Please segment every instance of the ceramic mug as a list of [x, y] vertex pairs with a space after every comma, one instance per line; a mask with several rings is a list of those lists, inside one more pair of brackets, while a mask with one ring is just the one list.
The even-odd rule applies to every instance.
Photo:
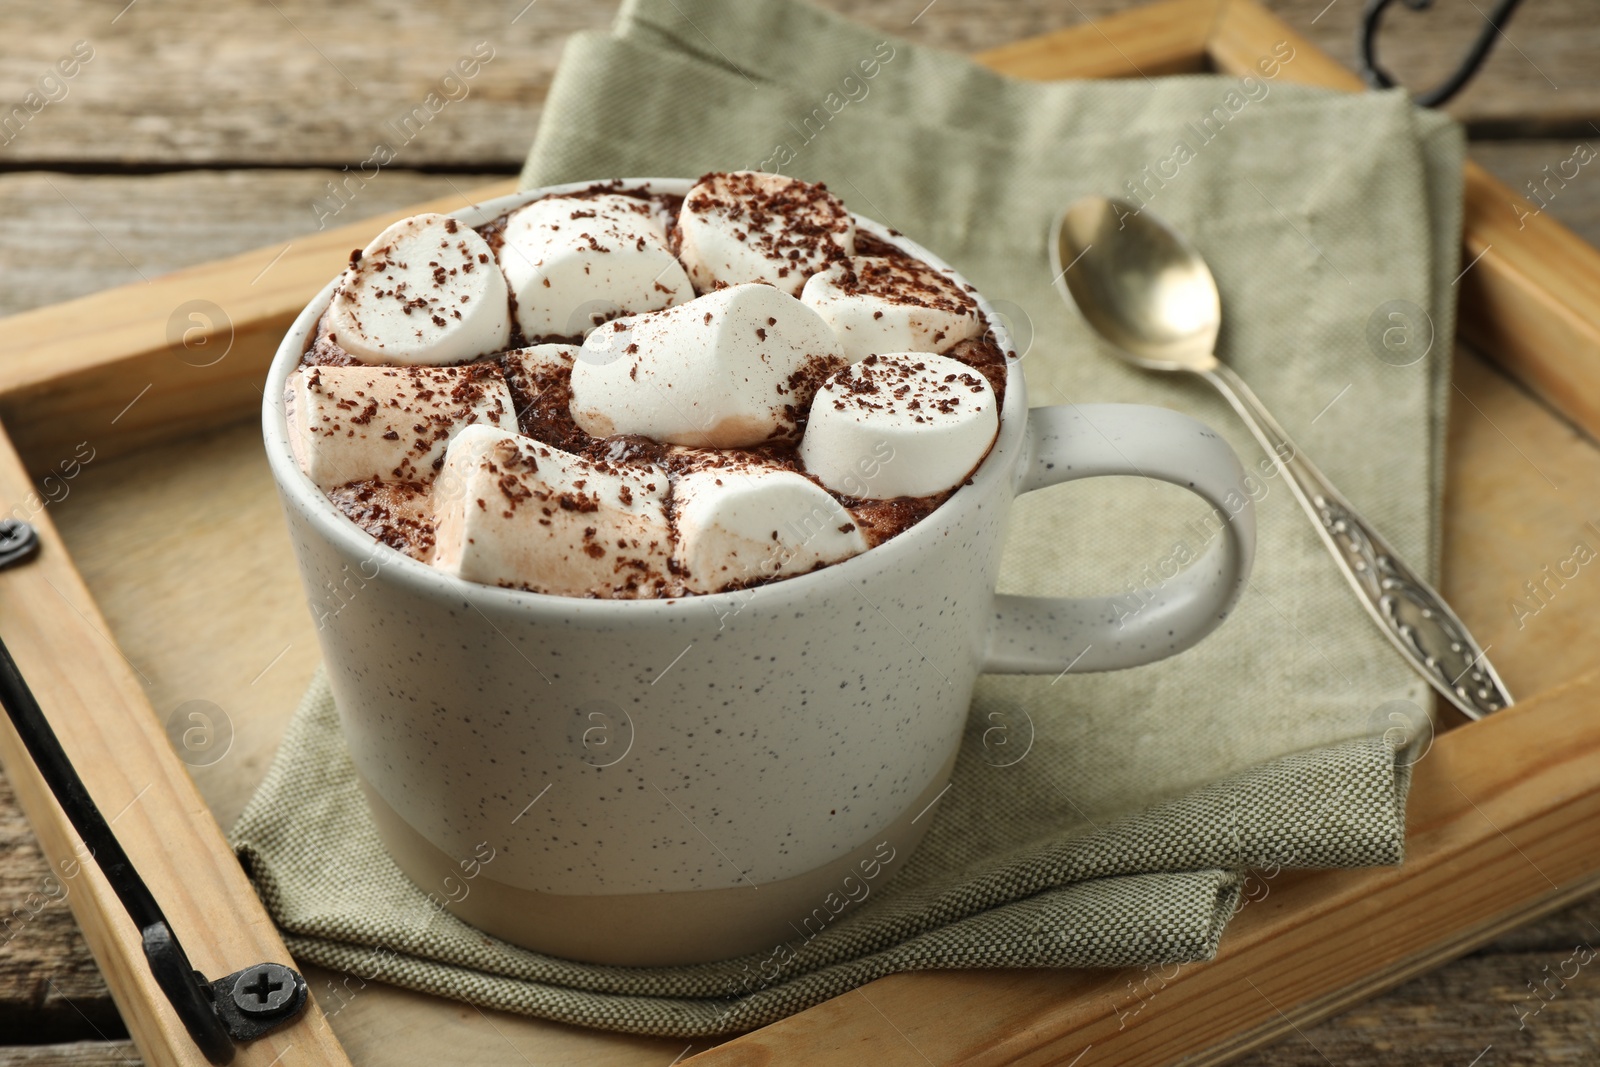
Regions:
[[[1084, 404], [1028, 410], [1021, 365], [1010, 362], [997, 441], [969, 481], [921, 523], [863, 554], [807, 574], [740, 591], [663, 600], [593, 600], [527, 593], [465, 582], [380, 545], [341, 514], [296, 465], [287, 435], [283, 394], [335, 286], [331, 282], [300, 315], [281, 344], [265, 387], [264, 433], [346, 740], [382, 840], [401, 869], [462, 919], [505, 940], [559, 957], [632, 966], [702, 962], [762, 950], [835, 918], [853, 883], [878, 887], [901, 866], [933, 819], [921, 817], [949, 780], [977, 675], [1127, 669], [1183, 651], [1217, 627], [1240, 595], [1254, 554], [1254, 518], [1239, 461], [1219, 436], [1189, 416], [1156, 407]], [[1019, 493], [1099, 475], [1146, 476], [1191, 489], [1228, 520], [1209, 550], [1130, 615], [1117, 599], [995, 595], [1010, 500]], [[540, 196], [586, 188], [582, 183], [502, 197], [455, 214], [475, 226]], [[943, 269], [936, 256], [866, 219], [856, 225]], [[635, 180], [626, 185], [682, 195], [689, 180]], [[1003, 351], [1012, 348], [1000, 318], [978, 298]]]

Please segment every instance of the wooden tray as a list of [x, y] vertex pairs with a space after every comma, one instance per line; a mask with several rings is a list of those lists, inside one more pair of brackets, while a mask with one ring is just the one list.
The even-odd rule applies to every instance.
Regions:
[[[1493, 655], [1520, 703], [1508, 712], [1442, 733], [1415, 771], [1404, 867], [1259, 877], [1214, 963], [1145, 971], [981, 971], [896, 975], [716, 1047], [595, 1033], [460, 1005], [310, 969], [321, 1011], [239, 1053], [238, 1064], [476, 1062], [697, 1063], [1217, 1063], [1279, 1037], [1600, 887], [1600, 672], [1587, 669], [1600, 583], [1585, 576], [1553, 585], [1520, 624], [1506, 605], [1584, 542], [1600, 544], [1583, 508], [1600, 487], [1600, 255], [1542, 213], [1519, 225], [1520, 198], [1468, 164], [1461, 334], [1522, 388], [1469, 352], [1458, 352], [1446, 500], [1444, 591]], [[200, 969], [217, 976], [254, 960], [289, 958], [220, 833], [256, 785], [317, 655], [255, 423], [264, 371], [287, 323], [355, 248], [400, 214], [462, 207], [455, 198], [6, 319], [0, 340], [0, 509], [37, 523], [46, 546], [36, 562], [0, 574], [0, 627], [69, 752]], [[1251, 0], [1174, 0], [986, 53], [981, 60], [1020, 78], [1118, 77], [1212, 70], [1246, 74], [1281, 41], [1297, 52], [1280, 77], [1359, 91], [1359, 81]], [[151, 1064], [202, 1063], [147, 973], [134, 930], [92, 864], [66, 882], [70, 903], [140, 1051]], [[231, 754], [215, 766], [185, 768], [154, 710], [194, 696], [220, 700], [233, 734]], [[0, 759], [53, 866], [70, 859], [78, 842], [7, 726], [0, 729]], [[471, 192], [477, 199], [510, 191], [510, 182]]]

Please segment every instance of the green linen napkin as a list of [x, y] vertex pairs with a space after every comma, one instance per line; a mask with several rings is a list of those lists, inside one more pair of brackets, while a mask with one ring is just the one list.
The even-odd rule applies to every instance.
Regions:
[[[1371, 625], [1279, 477], [1228, 409], [1200, 384], [1140, 374], [1106, 354], [1053, 289], [1044, 240], [1052, 216], [1075, 197], [1098, 191], [1141, 201], [1189, 233], [1211, 261], [1227, 319], [1219, 346], [1294, 436], [1406, 557], [1434, 571], [1464, 147], [1458, 126], [1394, 93], [1341, 95], [1286, 84], [1292, 48], [1264, 54], [1263, 76], [1242, 82], [1207, 76], [1059, 84], [1012, 83], [957, 57], [905, 45], [808, 6], [777, 0], [632, 0], [609, 35], [577, 35], [568, 45], [522, 180], [525, 184], [761, 167], [827, 183], [854, 209], [903, 231], [959, 268], [1014, 320], [1032, 403], [1146, 402], [1187, 410], [1218, 428], [1253, 470], [1261, 539], [1251, 586], [1231, 620], [1203, 644], [1167, 662], [1116, 674], [982, 678], [955, 773], [922, 847], [889, 886], [821, 933], [741, 960], [676, 968], [622, 968], [572, 963], [505, 945], [438, 911], [389, 861], [364, 810], [325, 681], [315, 680], [265, 781], [232, 832], [240, 856], [298, 959], [470, 1002], [595, 1027], [693, 1038], [753, 1028], [894, 971], [937, 968], [1149, 965], [1209, 959], [1236, 907], [1245, 869], [1393, 864], [1402, 859], [1405, 797], [1420, 735], [1399, 751], [1382, 732], [1429, 703], [1428, 692]], [[1136, 589], [1149, 565], [1206, 540], [1200, 507], [1171, 487], [1114, 478], [1035, 493], [1016, 504], [1001, 591], [1090, 595]], [[1398, 324], [1414, 331], [1385, 347], [1369, 339]]]

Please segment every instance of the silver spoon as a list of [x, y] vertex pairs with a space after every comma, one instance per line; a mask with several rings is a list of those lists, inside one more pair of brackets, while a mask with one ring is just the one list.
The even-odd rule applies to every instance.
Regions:
[[1303, 454], [1239, 376], [1213, 352], [1221, 323], [1220, 299], [1214, 279], [1202, 256], [1178, 233], [1134, 205], [1101, 197], [1088, 197], [1072, 203], [1056, 223], [1049, 244], [1055, 282], [1076, 305], [1083, 318], [1129, 362], [1149, 370], [1190, 372], [1208, 381], [1228, 400], [1281, 472], [1368, 613], [1409, 663], [1446, 699], [1472, 720], [1512, 705], [1512, 698], [1476, 641], [1441, 597], [1413, 571]]

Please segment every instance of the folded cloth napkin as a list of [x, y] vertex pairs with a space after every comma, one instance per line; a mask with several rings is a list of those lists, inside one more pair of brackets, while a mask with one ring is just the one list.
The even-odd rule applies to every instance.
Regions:
[[[1434, 570], [1464, 149], [1459, 127], [1393, 93], [1338, 95], [1286, 84], [1295, 52], [1285, 44], [1261, 57], [1260, 76], [1240, 82], [1211, 76], [1048, 84], [1013, 83], [958, 57], [909, 46], [812, 8], [780, 0], [631, 0], [610, 35], [577, 35], [568, 45], [525, 171], [524, 184], [760, 167], [827, 183], [854, 209], [903, 231], [958, 267], [1013, 319], [1033, 404], [1139, 401], [1187, 410], [1221, 430], [1253, 471], [1261, 540], [1250, 588], [1232, 618], [1199, 647], [1158, 665], [1113, 674], [982, 678], [951, 787], [935, 804], [927, 840], [896, 878], [824, 931], [738, 961], [673, 968], [591, 967], [498, 943], [436, 909], [387, 859], [361, 801], [325, 681], [314, 682], [261, 789], [232, 832], [240, 856], [298, 959], [486, 1006], [612, 1030], [696, 1037], [754, 1028], [893, 971], [936, 968], [1152, 965], [1209, 958], [1240, 899], [1241, 872], [1253, 867], [1333, 867], [1399, 863], [1414, 746], [1381, 737], [1398, 710], [1418, 715], [1430, 696], [1367, 619], [1289, 492], [1229, 410], [1199, 383], [1138, 373], [1109, 356], [1054, 291], [1044, 241], [1052, 217], [1075, 197], [1098, 192], [1131, 198], [1183, 228], [1206, 254], [1221, 286], [1226, 320], [1220, 347], [1308, 452], [1412, 562]], [[1136, 595], [1151, 565], [1210, 538], [1192, 497], [1153, 483], [1108, 479], [1030, 495], [1016, 505], [1001, 591]], [[1405, 366], [1372, 340], [1372, 323], [1411, 329], [1410, 350], [1428, 354]]]

